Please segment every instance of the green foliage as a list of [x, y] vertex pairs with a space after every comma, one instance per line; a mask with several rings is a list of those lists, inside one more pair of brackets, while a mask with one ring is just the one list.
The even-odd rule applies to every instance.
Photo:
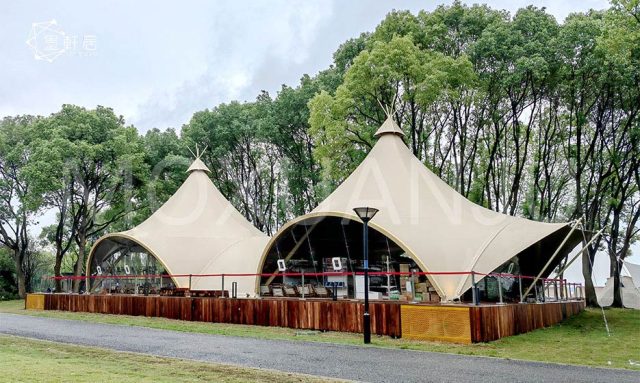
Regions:
[[158, 129], [152, 129], [146, 133], [142, 140], [145, 155], [144, 159], [146, 168], [150, 170], [150, 175], [145, 177], [146, 184], [140, 194], [140, 208], [136, 210], [131, 222], [132, 226], [140, 223], [161, 206], [170, 196], [174, 194], [187, 177], [187, 169], [191, 161], [187, 146], [172, 128], [162, 132]]
[[15, 263], [11, 257], [8, 250], [4, 247], [0, 247], [0, 301], [5, 300], [18, 299], [17, 290], [17, 284], [15, 272]]
[[44, 206], [56, 212], [58, 221], [45, 237], [51, 238], [55, 251], [55, 272], [59, 276], [65, 255], [71, 250], [75, 250], [74, 274], [82, 275], [86, 255], [92, 243], [109, 227], [130, 228], [136, 216], [135, 212], [144, 201], [144, 187], [150, 169], [145, 162], [145, 151], [137, 131], [134, 127], [125, 125], [122, 117], [115, 114], [112, 109], [99, 106], [92, 110], [72, 105], [64, 105], [59, 112], [39, 120], [35, 125], [35, 138], [33, 144], [33, 155], [23, 168], [33, 182], [33, 190], [43, 197]]

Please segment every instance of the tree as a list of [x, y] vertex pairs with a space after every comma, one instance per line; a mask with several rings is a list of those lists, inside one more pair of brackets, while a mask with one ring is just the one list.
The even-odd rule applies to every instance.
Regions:
[[[316, 159], [324, 166], [325, 177], [331, 178], [331, 184], [335, 185], [347, 176], [364, 157], [373, 144], [373, 134], [386, 118], [382, 105], [392, 110], [396, 119], [408, 134], [410, 146], [417, 157], [424, 158], [424, 146], [430, 134], [426, 129], [426, 108], [444, 93], [444, 89], [469, 72], [471, 66], [466, 58], [452, 59], [431, 51], [423, 52], [415, 45], [410, 37], [396, 37], [387, 42], [373, 42], [371, 50], [362, 51], [346, 73], [343, 84], [338, 87], [334, 97], [325, 91], [317, 95], [310, 103], [310, 133], [319, 144], [315, 150]], [[459, 72], [465, 73], [458, 77]]]
[[620, 288], [620, 272], [624, 258], [629, 255], [631, 244], [637, 240], [640, 229], [638, 222], [640, 218], [640, 143], [640, 123], [637, 118], [640, 111], [640, 48], [637, 43], [640, 38], [640, 3], [636, 1], [616, 1], [612, 10], [605, 13], [603, 20], [604, 26], [602, 34], [597, 40], [596, 49], [600, 51], [607, 70], [607, 77], [615, 91], [610, 103], [612, 109], [609, 113], [608, 122], [605, 126], [605, 152], [600, 154], [605, 156], [612, 166], [611, 180], [607, 194], [609, 198], [607, 215], [610, 219], [608, 235], [605, 239], [610, 261], [610, 275], [614, 280], [614, 297], [613, 306], [622, 308], [623, 304]]
[[275, 194], [276, 184], [280, 178], [279, 158], [276, 147], [266, 139], [264, 130], [258, 120], [260, 104], [231, 102], [233, 103], [220, 105], [216, 108], [195, 113], [190, 122], [183, 127], [182, 136], [186, 144], [193, 147], [197, 144], [208, 148], [201, 158], [211, 170], [213, 181], [224, 196], [250, 221], [259, 229], [271, 234], [275, 228]]
[[25, 278], [25, 283], [28, 292], [32, 292], [42, 288], [41, 281], [43, 277], [50, 276], [53, 269], [54, 256], [42, 248], [38, 243], [38, 242], [32, 239], [30, 242], [30, 246], [24, 258], [22, 267], [23, 267]]
[[11, 253], [15, 266], [15, 270], [18, 287], [18, 295], [23, 299], [27, 291], [27, 287], [23, 265], [30, 247], [30, 238], [27, 230], [32, 225], [42, 203], [32, 187], [33, 180], [25, 170], [25, 166], [30, 160], [32, 153], [33, 125], [37, 118], [30, 116], [6, 117], [0, 124], [0, 245], [4, 245]]
[[[619, 304], [619, 263], [638, 236], [637, 218], [640, 202], [636, 176], [638, 131], [640, 33], [637, 0], [614, 1], [614, 7], [606, 11], [571, 15], [562, 26], [543, 9], [529, 7], [521, 9], [511, 18], [506, 12], [492, 10], [485, 6], [467, 6], [455, 1], [451, 6], [441, 6], [432, 12], [421, 11], [416, 17], [405, 11], [391, 12], [373, 33], [348, 42], [336, 53], [336, 67], [344, 69], [344, 80], [334, 93], [323, 91], [310, 101], [310, 134], [314, 144], [314, 157], [321, 167], [321, 184], [330, 192], [357, 166], [373, 144], [372, 134], [385, 117], [380, 104], [391, 109], [407, 136], [407, 143], [417, 157], [454, 188], [474, 202], [503, 213], [552, 222], [584, 217], [586, 244], [600, 228], [606, 228], [605, 245], [612, 263], [611, 275], [615, 281], [615, 303]], [[597, 305], [591, 276], [593, 260], [597, 252], [605, 249], [601, 239], [586, 248], [582, 263], [589, 305]], [[354, 58], [344, 59], [344, 52], [358, 53]]]
[[[145, 179], [146, 186], [141, 190], [139, 208], [134, 211], [135, 215], [130, 221], [130, 225], [136, 225], [149, 216], [173, 195], [182, 184], [188, 175], [186, 171], [191, 162], [187, 154], [191, 148], [181, 141], [173, 128], [163, 131], [153, 129], [148, 131], [142, 139], [142, 143], [144, 147], [146, 167], [151, 170], [151, 176]], [[131, 227], [123, 227], [120, 229], [127, 229]], [[114, 229], [119, 225], [117, 221]]]
[[[126, 219], [128, 214], [137, 208], [136, 204], [141, 200], [139, 193], [147, 169], [144, 163], [144, 151], [136, 130], [132, 127], [125, 127], [123, 118], [115, 115], [111, 109], [99, 106], [93, 110], [71, 105], [63, 105], [61, 111], [40, 122], [39, 127], [41, 144], [30, 165], [30, 169], [47, 169], [40, 173], [38, 188], [46, 197], [48, 206], [57, 210], [58, 221], [55, 239], [56, 252], [55, 269], [56, 276], [60, 275], [61, 264], [73, 241], [77, 252], [73, 275], [79, 276], [83, 275], [88, 244], [113, 223]], [[74, 284], [74, 291], [79, 291], [80, 283], [77, 279]]]
[[279, 206], [282, 223], [286, 220], [313, 210], [319, 201], [318, 194], [320, 175], [320, 167], [313, 157], [315, 143], [309, 131], [309, 113], [308, 102], [321, 91], [335, 92], [339, 80], [335, 80], [339, 75], [335, 69], [330, 69], [320, 73], [314, 78], [307, 75], [303, 76], [298, 87], [294, 88], [283, 86], [274, 101], [265, 97], [258, 100], [258, 104], [262, 105], [264, 113], [262, 114], [261, 123], [266, 136], [282, 156], [282, 171], [286, 181], [278, 197], [280, 201], [287, 201], [286, 206]]
[[3, 246], [0, 246], [0, 301], [14, 299], [17, 295], [17, 287], [15, 267], [15, 263], [9, 249]]

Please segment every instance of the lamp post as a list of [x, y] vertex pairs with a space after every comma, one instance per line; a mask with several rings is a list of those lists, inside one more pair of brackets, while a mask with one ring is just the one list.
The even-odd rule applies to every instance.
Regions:
[[369, 306], [369, 277], [368, 272], [369, 268], [368, 259], [368, 223], [375, 215], [378, 211], [378, 209], [370, 207], [357, 207], [353, 209], [356, 214], [363, 222], [363, 245], [364, 267], [364, 312], [363, 321], [364, 343], [369, 345], [371, 336]]

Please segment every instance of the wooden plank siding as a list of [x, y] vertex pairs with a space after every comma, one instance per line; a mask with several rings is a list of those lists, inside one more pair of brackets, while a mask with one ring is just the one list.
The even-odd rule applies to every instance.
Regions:
[[[231, 299], [227, 298], [112, 295], [44, 294], [44, 309], [66, 311], [154, 317], [193, 321], [281, 327], [327, 331], [362, 333], [363, 303], [355, 301], [337, 301], [313, 299]], [[370, 304], [372, 334], [389, 336], [399, 338], [403, 336], [402, 326], [403, 316], [407, 316], [406, 328], [415, 327], [413, 338], [447, 341], [460, 341], [469, 334], [469, 330], [455, 327], [470, 326], [470, 342], [487, 342], [553, 325], [585, 309], [585, 301], [571, 301], [534, 304], [481, 305], [437, 305], [403, 304], [396, 302], [376, 302]], [[453, 308], [468, 312], [469, 321], [447, 320], [446, 312]], [[418, 325], [423, 322], [436, 329], [442, 326], [444, 335], [437, 339], [437, 332], [430, 332]], [[412, 338], [411, 331], [407, 331], [405, 337]], [[421, 306], [425, 310], [412, 310]]]
[[[52, 310], [169, 318], [181, 320], [281, 327], [327, 331], [349, 332], [362, 333], [363, 304], [355, 301], [308, 300], [284, 299], [233, 299], [119, 295], [95, 295], [45, 294], [45, 310]], [[370, 303], [372, 334], [401, 337], [400, 304], [378, 303]]]
[[573, 301], [569, 302], [553, 302], [538, 304], [518, 304], [483, 306], [470, 306], [471, 337], [473, 342], [486, 342], [495, 340], [505, 337], [525, 333], [540, 328], [552, 326], [584, 310], [585, 306], [585, 301]]

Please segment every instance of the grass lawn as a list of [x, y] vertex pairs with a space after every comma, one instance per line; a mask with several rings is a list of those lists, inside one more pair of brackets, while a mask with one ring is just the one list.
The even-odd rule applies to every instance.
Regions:
[[[605, 309], [612, 336], [607, 336], [600, 309], [587, 309], [586, 311], [558, 325], [524, 334], [505, 338], [489, 343], [462, 345], [434, 342], [424, 342], [384, 337], [372, 337], [372, 346], [484, 356], [605, 367], [633, 369], [640, 370], [640, 366], [630, 363], [630, 361], [640, 363], [640, 311], [623, 309]], [[18, 314], [126, 325], [190, 332], [272, 339], [300, 340], [344, 344], [362, 344], [361, 334], [303, 331], [285, 328], [179, 321], [160, 318], [155, 318], [52, 311], [25, 311], [23, 301], [0, 302], [0, 311]]]
[[73, 346], [10, 336], [0, 335], [0, 382], [36, 382], [40, 381], [55, 382], [116, 382], [120, 383], [137, 382], [307, 382], [324, 382], [328, 379], [295, 374], [290, 374], [264, 370], [149, 356], [139, 354], [110, 351], [102, 349], [83, 346]]

